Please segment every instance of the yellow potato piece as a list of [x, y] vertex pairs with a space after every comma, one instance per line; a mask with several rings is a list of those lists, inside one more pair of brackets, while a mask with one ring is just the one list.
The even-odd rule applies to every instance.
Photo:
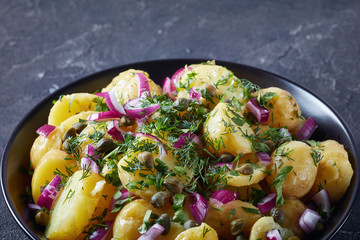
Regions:
[[[246, 224], [244, 230], [245, 234], [249, 234], [252, 226], [261, 216], [259, 210], [255, 206], [250, 203], [244, 202], [239, 200], [235, 200], [227, 203], [221, 206], [220, 206], [213, 202], [210, 202], [209, 205], [208, 212], [204, 220], [204, 222], [208, 224], [215, 229], [220, 239], [235, 239], [236, 237], [231, 234], [230, 228], [230, 224], [233, 220], [238, 219], [246, 220]], [[250, 209], [254, 211], [255, 212], [251, 212]]]
[[85, 111], [87, 112], [82, 112], [72, 116], [63, 121], [59, 127], [62, 134], [63, 135], [66, 131], [72, 127], [74, 123], [78, 123], [79, 121], [79, 119], [87, 119], [89, 115], [96, 113], [95, 111]]
[[271, 170], [271, 175], [266, 177], [268, 184], [271, 185], [280, 170], [281, 169], [286, 166], [292, 166], [293, 168], [289, 173], [286, 178], [283, 184], [282, 188], [282, 192], [284, 197], [291, 197], [300, 198], [306, 195], [309, 191], [313, 185], [316, 177], [317, 172], [317, 168], [311, 155], [311, 147], [304, 142], [296, 141], [292, 141], [282, 145], [272, 153], [271, 158], [271, 162], [267, 168]]
[[314, 183], [308, 196], [313, 196], [322, 188], [326, 188], [329, 194], [331, 202], [334, 203], [340, 200], [347, 190], [350, 184], [353, 174], [353, 170], [348, 158], [348, 154], [344, 148], [344, 146], [333, 140], [328, 140], [320, 143], [323, 150], [321, 152], [323, 159], [319, 163], [317, 175]]
[[93, 99], [97, 97], [97, 96], [93, 94], [83, 93], [76, 93], [69, 95], [65, 95], [57, 101], [51, 109], [49, 115], [48, 120], [48, 124], [58, 126], [65, 120], [72, 116], [84, 111], [93, 111], [95, 106]]
[[80, 234], [81, 234], [84, 228], [89, 222], [89, 220], [92, 216], [99, 201], [102, 196], [103, 188], [106, 183], [104, 179], [97, 174], [89, 172], [91, 173], [83, 178], [83, 171], [81, 170], [75, 172], [68, 181], [57, 202], [52, 212], [48, 227], [45, 232], [45, 236], [49, 239], [75, 239]]
[[224, 67], [216, 65], [214, 62], [208, 62], [208, 64], [196, 64], [185, 67], [185, 71], [180, 79], [180, 83], [178, 83], [178, 98], [190, 98], [189, 91], [192, 87], [198, 90], [206, 89], [213, 94], [212, 99], [213, 103], [212, 103], [201, 96], [200, 100], [204, 105], [212, 109], [219, 101], [224, 94], [224, 100], [236, 99], [245, 106], [246, 101], [247, 101], [243, 93], [243, 89], [241, 86], [241, 81], [230, 71]]
[[135, 98], [139, 96], [138, 87], [138, 80], [136, 77], [136, 73], [144, 73], [148, 80], [150, 88], [151, 95], [160, 95], [162, 92], [162, 88], [152, 81], [149, 77], [148, 73], [140, 70], [129, 69], [129, 70], [122, 72], [117, 76], [113, 79], [109, 85], [102, 89], [102, 92], [113, 91], [116, 97], [120, 104], [123, 104], [127, 102], [131, 99]]
[[[240, 115], [240, 118], [235, 116], [232, 109], [229, 104], [225, 103], [219, 103], [210, 113], [204, 125], [204, 134], [203, 136], [207, 145], [206, 148], [212, 153], [216, 152], [220, 155], [225, 152], [230, 153], [234, 155], [243, 154], [249, 153], [253, 151], [251, 147], [251, 141], [247, 138], [254, 133], [250, 126], [247, 122], [241, 122], [245, 119]], [[241, 126], [237, 125], [238, 121], [244, 124]]]
[[299, 105], [291, 94], [285, 90], [275, 87], [271, 87], [269, 88], [265, 88], [260, 91], [261, 95], [271, 92], [277, 94], [273, 98], [268, 101], [266, 105], [269, 112], [269, 117], [268, 122], [264, 123], [272, 127], [283, 127], [287, 126], [289, 130], [293, 129], [297, 126], [298, 122], [301, 118], [301, 111]]
[[41, 162], [37, 167], [34, 172], [31, 185], [32, 189], [32, 195], [35, 203], [37, 203], [41, 193], [41, 187], [52, 180], [55, 176], [54, 171], [60, 171], [63, 175], [68, 175], [66, 169], [67, 168], [74, 172], [78, 170], [78, 167], [75, 160], [64, 160], [69, 157], [67, 153], [60, 150], [51, 150], [42, 157]]
[[256, 221], [254, 225], [252, 226], [250, 235], [249, 240], [266, 240], [266, 233], [269, 231], [276, 229], [281, 229], [281, 227], [279, 224], [275, 223], [272, 217], [263, 217]]
[[30, 151], [30, 159], [32, 168], [35, 169], [39, 164], [40, 160], [45, 154], [51, 150], [60, 150], [62, 142], [61, 141], [62, 134], [58, 127], [56, 129], [47, 137], [46, 137], [39, 135], [35, 140]]
[[297, 236], [302, 237], [304, 234], [299, 225], [299, 220], [303, 212], [305, 211], [306, 207], [301, 201], [295, 198], [286, 198], [285, 200], [285, 204], [278, 207], [280, 209], [284, 212], [284, 222], [280, 224], [282, 228], [286, 228], [290, 230]]
[[217, 234], [215, 230], [210, 226], [205, 223], [202, 223], [200, 226], [196, 227], [190, 228], [186, 230], [177, 236], [175, 240], [202, 240], [200, 239], [209, 240], [217, 240], [219, 239]]

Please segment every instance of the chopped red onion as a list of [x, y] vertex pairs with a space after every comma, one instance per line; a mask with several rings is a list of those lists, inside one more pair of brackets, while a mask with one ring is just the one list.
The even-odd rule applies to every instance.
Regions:
[[114, 196], [112, 198], [109, 205], [109, 209], [111, 212], [114, 208], [115, 210], [115, 205], [118, 200], [121, 200], [129, 198], [134, 196], [134, 194], [126, 189], [125, 188], [121, 190], [120, 189], [121, 195], [120, 197], [115, 199]]
[[320, 191], [312, 198], [314, 202], [315, 202], [317, 206], [320, 210], [321, 212], [325, 212], [326, 214], [326, 220], [330, 215], [331, 203], [328, 191], [325, 188]]
[[194, 142], [197, 146], [198, 148], [203, 149], [203, 143], [200, 137], [198, 136], [194, 133], [185, 133], [181, 134], [178, 140], [173, 146], [174, 148], [181, 149], [182, 147], [182, 146], [186, 145], [190, 142]]
[[150, 115], [156, 111], [160, 108], [160, 105], [159, 104], [155, 104], [147, 107], [142, 107], [142, 101], [144, 98], [144, 96], [142, 96], [130, 100], [126, 103], [124, 105], [125, 111], [128, 117], [129, 117], [136, 120], [138, 119], [142, 119]]
[[120, 105], [113, 91], [109, 91], [104, 93], [107, 106], [109, 107], [110, 111], [119, 113], [120, 115], [124, 115], [126, 114], [124, 109], [123, 106]]
[[314, 231], [318, 222], [320, 219], [321, 218], [319, 214], [315, 211], [307, 208], [302, 214], [299, 220], [299, 224], [301, 228], [304, 232], [308, 234]]
[[260, 163], [265, 165], [269, 165], [271, 161], [270, 155], [268, 153], [264, 152], [258, 152], [256, 153], [258, 160], [259, 158]]
[[266, 240], [282, 240], [282, 238], [280, 234], [279, 230], [275, 229], [273, 230], [271, 230], [266, 233]]
[[215, 170], [216, 167], [220, 167], [222, 169], [227, 170], [225, 169], [224, 168], [225, 165], [227, 167], [229, 171], [232, 170], [233, 166], [233, 164], [229, 162], [218, 162], [220, 163], [216, 163], [211, 166], [211, 168]]
[[163, 156], [168, 154], [166, 149], [165, 148], [165, 147], [161, 140], [155, 136], [151, 135], [152, 134], [142, 133], [139, 132], [137, 133], [132, 134], [136, 137], [147, 137], [152, 139], [158, 142], [159, 146], [159, 149], [161, 158], [163, 158]]
[[105, 226], [97, 227], [94, 232], [92, 232], [89, 238], [91, 240], [104, 240], [108, 234], [110, 229], [113, 224], [113, 221], [106, 221], [102, 222], [102, 225], [106, 225], [106, 228]]
[[40, 207], [44, 207], [49, 210], [51, 210], [51, 208], [60, 190], [61, 186], [61, 179], [60, 175], [56, 175], [50, 182], [43, 190], [37, 202], [37, 203]]
[[262, 214], [269, 212], [270, 210], [276, 206], [276, 200], [277, 194], [275, 193], [270, 193], [261, 200], [257, 205], [257, 207]]
[[208, 203], [206, 199], [204, 197], [197, 193], [191, 193], [190, 195], [194, 203], [190, 204], [190, 209], [193, 217], [195, 221], [197, 221], [200, 226], [201, 224], [206, 216], [206, 215], [208, 211]]
[[250, 111], [256, 118], [259, 123], [262, 123], [267, 121], [269, 116], [269, 110], [264, 107], [262, 107], [260, 106], [258, 100], [255, 98], [253, 98], [248, 101], [247, 105]]
[[33, 203], [28, 203], [28, 207], [30, 210], [34, 210], [37, 211], [41, 209], [42, 208], [38, 205]]
[[56, 128], [55, 126], [47, 124], [46, 124], [42, 126], [36, 130], [36, 133], [47, 138]]
[[313, 118], [309, 117], [301, 128], [297, 133], [296, 136], [298, 141], [306, 140], [310, 139], [310, 138], [317, 127], [317, 123]]
[[107, 94], [107, 92], [98, 92], [94, 94], [99, 97], [104, 97], [104, 99]]
[[[185, 71], [185, 68], [181, 68], [175, 72], [171, 78], [172, 82], [175, 83], [182, 77]], [[192, 70], [192, 68], [191, 67], [187, 67], [188, 70]]]
[[151, 227], [149, 228], [147, 232], [146, 232], [137, 239], [139, 240], [153, 240], [155, 239], [164, 232], [165, 229], [162, 225], [158, 223], [156, 223]]
[[169, 97], [173, 98], [174, 97], [176, 96], [176, 87], [173, 81], [168, 77], [166, 77], [163, 84], [163, 89], [162, 87], [163, 92], [167, 93]]
[[146, 76], [142, 73], [136, 73], [136, 76], [138, 80], [138, 97], [143, 96], [143, 93], [146, 92], [146, 94], [150, 96], [150, 87], [149, 82]]
[[125, 133], [119, 127], [119, 122], [117, 120], [113, 120], [113, 121], [108, 122], [107, 127], [107, 131], [109, 135], [113, 137], [115, 140], [123, 142], [124, 140], [123, 134], [121, 133]]
[[124, 115], [117, 113], [119, 112], [107, 111], [106, 112], [102, 112], [96, 113], [89, 115], [87, 120], [90, 122], [91, 121], [98, 121], [102, 120], [103, 121], [117, 119], [121, 118]]
[[189, 96], [190, 98], [195, 100], [195, 99], [199, 101], [202, 96], [202, 94], [200, 90], [196, 90], [195, 88], [191, 88], [189, 94]]
[[81, 160], [81, 168], [84, 169], [88, 169], [92, 172], [97, 173], [95, 174], [99, 174], [99, 170], [97, 164], [92, 160], [88, 157], [82, 157]]
[[87, 147], [87, 155], [93, 159], [96, 160], [100, 158], [100, 156], [97, 152], [94, 146], [90, 144], [88, 144]]
[[210, 198], [210, 202], [218, 205], [222, 205], [232, 201], [234, 201], [238, 199], [238, 192], [231, 192], [233, 191], [223, 189], [223, 190], [216, 191]]

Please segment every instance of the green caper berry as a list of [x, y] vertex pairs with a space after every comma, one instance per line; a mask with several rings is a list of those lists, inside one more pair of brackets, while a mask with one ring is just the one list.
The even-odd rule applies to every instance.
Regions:
[[223, 162], [232, 162], [235, 158], [232, 154], [228, 153], [223, 153], [222, 155], [221, 153], [220, 160]]
[[235, 236], [240, 234], [243, 230], [246, 224], [246, 222], [244, 220], [240, 219], [237, 219], [233, 220], [230, 224], [230, 226], [231, 234]]
[[173, 108], [179, 111], [183, 111], [188, 108], [191, 102], [191, 100], [186, 98], [178, 98], [173, 104]]
[[113, 150], [117, 147], [116, 143], [112, 140], [107, 138], [102, 138], [102, 139], [98, 141], [95, 148], [97, 152], [103, 153], [103, 152], [107, 153], [112, 151]]
[[137, 157], [139, 162], [147, 167], [151, 169], [154, 168], [154, 160], [153, 155], [149, 152], [143, 152], [137, 155], [139, 156]]
[[198, 226], [198, 223], [194, 220], [191, 219], [187, 220], [184, 224], [184, 228], [187, 229], [192, 228]]
[[155, 208], [160, 208], [164, 206], [165, 202], [165, 194], [162, 192], [158, 192], [156, 193], [151, 197], [150, 202]]
[[178, 178], [174, 177], [169, 177], [171, 178], [166, 178], [164, 181], [164, 185], [170, 192], [175, 194], [177, 193], [181, 193], [183, 189], [183, 185], [181, 181]]
[[171, 221], [169, 215], [165, 213], [163, 214], [159, 217], [159, 222], [165, 229], [162, 233], [162, 235], [167, 235], [169, 233], [171, 225]]
[[271, 151], [271, 152], [275, 150], [275, 144], [272, 140], [268, 140], [264, 142], [269, 148]]
[[120, 120], [120, 121], [121, 126], [129, 126], [135, 123], [134, 122], [134, 121], [127, 116], [122, 116]]
[[245, 237], [241, 234], [237, 236], [235, 240], [245, 240]]
[[277, 224], [281, 224], [283, 223], [285, 219], [285, 215], [283, 211], [280, 209], [275, 207], [271, 209], [270, 214], [273, 218], [275, 222], [279, 223]]
[[75, 128], [71, 127], [73, 128], [69, 128], [64, 134], [62, 138], [62, 142], [65, 142], [67, 139], [76, 137], [76, 132]]
[[63, 149], [64, 149], [66, 153], [71, 154], [72, 153], [71, 146], [68, 141], [64, 141], [66, 142], [63, 142], [62, 147], [63, 145]]
[[40, 211], [35, 215], [35, 220], [36, 224], [42, 226], [46, 226], [49, 220], [49, 216], [48, 213]]
[[245, 163], [236, 168], [236, 171], [244, 175], [249, 175], [253, 174], [254, 169], [253, 169], [252, 165], [248, 163]]
[[84, 123], [76, 122], [78, 123], [74, 123], [73, 126], [74, 130], [75, 129], [77, 134], [80, 134], [87, 125]]

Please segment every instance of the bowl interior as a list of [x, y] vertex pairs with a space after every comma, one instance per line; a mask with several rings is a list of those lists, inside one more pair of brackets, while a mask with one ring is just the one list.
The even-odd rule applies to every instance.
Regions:
[[[31, 179], [27, 173], [30, 165], [29, 158], [30, 149], [34, 140], [37, 136], [35, 130], [47, 122], [48, 113], [52, 105], [52, 100], [58, 99], [60, 95], [77, 92], [93, 92], [106, 86], [117, 74], [130, 68], [139, 69], [146, 71], [150, 74], [151, 79], [161, 85], [165, 76], [170, 76], [177, 70], [187, 64], [204, 62], [206, 60], [198, 59], [179, 59], [175, 60], [164, 60], [144, 62], [126, 65], [97, 73], [79, 80], [59, 90], [47, 97], [26, 115], [13, 132], [5, 149], [3, 156], [1, 168], [1, 184], [3, 193], [8, 206], [12, 214], [19, 225], [31, 238], [36, 239], [41, 238], [41, 234], [31, 221], [27, 221], [25, 215], [26, 211], [23, 199], [26, 187], [30, 187]], [[336, 206], [332, 216], [325, 226], [325, 228], [316, 239], [327, 239], [333, 237], [347, 218], [354, 204], [356, 193], [358, 189], [359, 179], [358, 180], [359, 165], [356, 161], [359, 157], [356, 143], [347, 126], [338, 114], [327, 104], [318, 97], [301, 86], [282, 77], [259, 69], [239, 64], [220, 61], [217, 61], [217, 64], [224, 66], [233, 71], [235, 75], [241, 78], [245, 78], [262, 87], [266, 87], [275, 86], [289, 91], [299, 103], [302, 113], [306, 117], [311, 116], [317, 121], [319, 126], [313, 135], [313, 139], [318, 140], [335, 139], [344, 145], [349, 154], [350, 161], [354, 170], [354, 175], [352, 179], [351, 185], [345, 195]]]

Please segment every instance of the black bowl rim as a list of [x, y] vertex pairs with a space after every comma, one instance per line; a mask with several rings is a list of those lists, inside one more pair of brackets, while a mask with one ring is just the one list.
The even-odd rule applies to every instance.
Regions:
[[[38, 238], [26, 224], [22, 222], [20, 215], [17, 212], [11, 200], [9, 192], [7, 188], [7, 181], [6, 174], [7, 160], [13, 141], [22, 127], [27, 121], [37, 110], [50, 101], [62, 91], [80, 84], [90, 78], [96, 78], [98, 77], [114, 71], [119, 68], [130, 68], [134, 65], [140, 65], [164, 62], [168, 63], [171, 62], [175, 64], [178, 62], [203, 62], [208, 61], [208, 59], [196, 58], [173, 58], [175, 59], [152, 60], [130, 63], [110, 68], [90, 74], [65, 85], [45, 97], [28, 112], [19, 122], [11, 134], [6, 144], [2, 157], [0, 165], [0, 179], [1, 189], [7, 206], [13, 217], [22, 230], [30, 237], [34, 240]], [[356, 198], [359, 188], [360, 175], [358, 174], [360, 170], [360, 163], [356, 164], [356, 161], [359, 157], [359, 150], [354, 137], [351, 132], [350, 129], [342, 118], [333, 107], [320, 97], [300, 84], [275, 73], [255, 67], [244, 64], [233, 62], [214, 59], [220, 65], [236, 65], [243, 68], [246, 68], [254, 72], [259, 72], [270, 75], [294, 85], [312, 95], [322, 102], [325, 106], [329, 108], [338, 119], [346, 131], [353, 149], [354, 149], [354, 157], [356, 170], [355, 174], [356, 178], [355, 181], [354, 192], [351, 197], [350, 205], [346, 210], [342, 219], [325, 235], [326, 239], [330, 239], [334, 237], [349, 217], [355, 205], [357, 199]]]

